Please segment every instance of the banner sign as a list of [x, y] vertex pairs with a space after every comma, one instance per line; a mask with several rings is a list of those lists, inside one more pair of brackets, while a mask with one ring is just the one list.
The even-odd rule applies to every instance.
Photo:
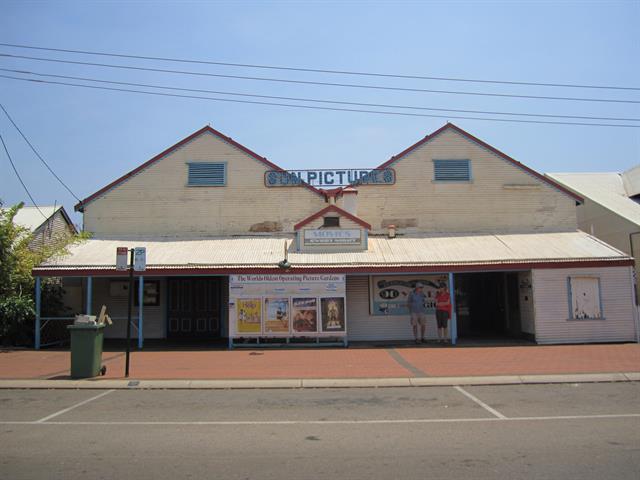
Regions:
[[385, 168], [383, 169], [342, 169], [330, 170], [326, 169], [312, 170], [270, 170], [265, 172], [264, 182], [266, 187], [282, 187], [299, 186], [303, 184], [307, 184], [316, 187], [335, 187], [351, 185], [371, 184], [382, 185], [394, 185], [396, 180], [395, 170], [391, 168]]
[[312, 275], [283, 275], [231, 275], [229, 281], [229, 328], [231, 337], [288, 337], [303, 336], [307, 337], [328, 336], [346, 336], [345, 283], [345, 275], [320, 274]]
[[361, 229], [322, 229], [310, 230], [304, 230], [304, 245], [357, 245], [361, 243]]
[[423, 292], [427, 298], [425, 306], [427, 310], [427, 315], [435, 315], [435, 298], [439, 285], [446, 285], [448, 289], [448, 279], [447, 275], [412, 275], [410, 276], [374, 276], [370, 277], [371, 285], [370, 283], [371, 300], [370, 311], [371, 315], [409, 315], [407, 303], [409, 293], [414, 289], [417, 283], [421, 283], [424, 287]]

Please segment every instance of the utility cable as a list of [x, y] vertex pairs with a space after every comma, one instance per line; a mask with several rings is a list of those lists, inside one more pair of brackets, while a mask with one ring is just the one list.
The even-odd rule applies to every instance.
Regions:
[[0, 133], [0, 141], [1, 141], [7, 156], [12, 167], [17, 177], [33, 204], [40, 213], [45, 219], [49, 218], [41, 211], [30, 192], [26, 186], [19, 173], [14, 163], [8, 150], [4, 140]]
[[358, 76], [427, 80], [491, 84], [554, 87], [570, 88], [601, 89], [640, 91], [640, 87], [633, 87], [598, 85], [531, 82], [499, 80], [475, 79], [450, 77], [428, 76], [355, 71], [323, 69], [253, 64], [186, 59], [148, 56], [79, 50], [54, 48], [4, 43], [0, 43], [0, 46], [46, 51], [123, 58], [183, 63], [262, 69], [332, 74]]
[[233, 99], [192, 95], [183, 95], [168, 93], [99, 86], [95, 85], [88, 85], [54, 81], [16, 77], [5, 75], [0, 75], [0, 78], [4, 78], [35, 83], [61, 85], [91, 89], [124, 92], [167, 97], [196, 99], [225, 102], [275, 106], [304, 109], [366, 113], [396, 116], [423, 117], [436, 118], [474, 120], [519, 123], [586, 126], [628, 128], [640, 128], [640, 125], [624, 124], [609, 124], [574, 122], [564, 122], [533, 120], [528, 120], [459, 116], [442, 115], [402, 112], [394, 112], [374, 110], [342, 108], [280, 103]]
[[458, 91], [440, 90], [374, 85], [341, 83], [297, 80], [266, 77], [258, 77], [235, 75], [217, 74], [205, 72], [200, 72], [122, 65], [44, 58], [0, 53], [0, 57], [24, 59], [48, 62], [111, 68], [174, 74], [223, 78], [296, 84], [339, 87], [344, 88], [355, 88], [426, 93], [434, 93], [458, 95], [529, 99], [611, 103], [634, 104], [640, 104], [640, 100], [627, 100], [592, 98], [570, 97], [540, 96], [530, 95]]
[[44, 77], [67, 79], [128, 86], [163, 89], [170, 90], [247, 97], [295, 101], [306, 102], [372, 107], [393, 108], [448, 112], [515, 116], [560, 118], [590, 120], [623, 121], [640, 121], [640, 118], [600, 117], [569, 115], [520, 113], [510, 112], [453, 109], [387, 104], [365, 103], [309, 98], [264, 95], [200, 89], [184, 88], [160, 85], [114, 81], [85, 77], [81, 77], [51, 74], [30, 71], [0, 68], [0, 71]]
[[52, 169], [48, 164], [42, 157], [14, 121], [7, 111], [4, 106], [0, 102], [0, 107], [3, 111], [9, 120], [20, 134], [25, 141], [36, 155], [49, 171], [58, 181], [76, 200], [81, 201], [75, 194], [62, 180]]

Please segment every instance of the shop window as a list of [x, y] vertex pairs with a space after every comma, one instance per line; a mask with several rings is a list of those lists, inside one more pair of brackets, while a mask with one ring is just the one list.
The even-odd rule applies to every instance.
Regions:
[[471, 161], [466, 159], [464, 160], [433, 160], [434, 166], [434, 181], [441, 182], [467, 182], [471, 181]]
[[191, 162], [186, 164], [188, 165], [188, 186], [225, 186], [227, 181], [226, 162]]
[[339, 227], [340, 225], [340, 217], [324, 217], [324, 220], [323, 227]]
[[603, 319], [600, 283], [599, 278], [595, 277], [567, 277], [569, 304], [569, 318], [577, 320], [599, 319]]

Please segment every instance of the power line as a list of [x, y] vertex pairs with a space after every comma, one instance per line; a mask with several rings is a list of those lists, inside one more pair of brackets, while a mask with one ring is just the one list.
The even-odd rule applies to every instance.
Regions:
[[48, 164], [42, 157], [14, 121], [7, 111], [4, 106], [0, 102], [0, 107], [3, 111], [9, 120], [20, 134], [25, 141], [36, 155], [49, 171], [59, 182], [76, 200], [81, 201], [74, 193], [61, 179], [52, 169]]
[[530, 95], [459, 91], [439, 90], [375, 85], [340, 83], [285, 79], [277, 78], [219, 74], [204, 72], [187, 71], [123, 65], [119, 65], [77, 61], [25, 56], [0, 53], [0, 57], [25, 59], [48, 62], [122, 69], [197, 76], [273, 82], [282, 83], [340, 87], [345, 88], [355, 88], [411, 92], [477, 96], [527, 99], [573, 101], [632, 104], [640, 104], [640, 100], [627, 100], [592, 98], [570, 97], [540, 96]]
[[0, 43], [0, 46], [37, 50], [79, 54], [101, 56], [171, 62], [248, 68], [319, 73], [358, 76], [427, 80], [474, 83], [532, 86], [574, 88], [640, 91], [640, 87], [631, 87], [598, 85], [532, 82], [478, 79], [400, 74], [391, 74], [376, 72], [369, 72], [293, 67], [258, 64], [250, 64], [174, 58], [149, 56], [78, 50], [54, 48], [4, 43]]
[[600, 117], [570, 115], [525, 113], [490, 111], [453, 109], [387, 104], [365, 103], [334, 100], [266, 95], [221, 91], [204, 89], [194, 89], [150, 84], [115, 81], [85, 77], [81, 77], [51, 74], [21, 70], [0, 68], [1, 71], [52, 78], [60, 78], [70, 80], [77, 80], [119, 85], [172, 90], [200, 93], [206, 93], [235, 96], [295, 101], [360, 106], [372, 107], [395, 108], [418, 110], [436, 111], [462, 113], [487, 114], [532, 117], [542, 117], [576, 119], [591, 120], [624, 121], [640, 121], [640, 118]]
[[189, 95], [181, 95], [169, 93], [156, 92], [89, 85], [25, 78], [16, 77], [5, 75], [0, 75], [0, 78], [4, 78], [35, 83], [61, 85], [92, 89], [133, 93], [167, 97], [196, 99], [225, 102], [275, 106], [306, 109], [380, 114], [383, 115], [458, 119], [519, 123], [565, 125], [586, 126], [632, 128], [640, 128], [640, 125], [620, 124], [607, 124], [576, 122], [563, 122], [532, 120], [526, 120], [478, 117], [457, 116], [385, 111], [316, 106], [271, 102], [267, 102]]
[[1, 141], [7, 156], [12, 167], [18, 179], [22, 185], [27, 194], [38, 211], [45, 219], [49, 218], [41, 211], [30, 192], [19, 174], [15, 165], [8, 150], [4, 140], [0, 133], [0, 141]]

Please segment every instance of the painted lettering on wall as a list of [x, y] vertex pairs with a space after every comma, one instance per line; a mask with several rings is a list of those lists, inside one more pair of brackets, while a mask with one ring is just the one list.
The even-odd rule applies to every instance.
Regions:
[[370, 184], [389, 185], [395, 184], [396, 177], [395, 172], [392, 168], [386, 168], [384, 169], [354, 169], [332, 170], [321, 169], [319, 170], [294, 170], [282, 171], [272, 170], [265, 172], [265, 185], [268, 187], [278, 187], [297, 186], [305, 184], [317, 187], [336, 187], [350, 185]]

